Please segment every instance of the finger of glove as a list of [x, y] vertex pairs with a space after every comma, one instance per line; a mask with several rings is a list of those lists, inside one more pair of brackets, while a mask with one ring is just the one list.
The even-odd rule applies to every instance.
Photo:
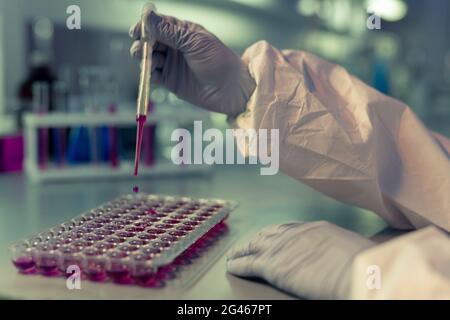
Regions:
[[130, 48], [130, 55], [134, 58], [141, 59], [142, 57], [142, 42], [139, 40], [135, 40], [132, 44]]
[[263, 248], [263, 239], [261, 239], [259, 235], [255, 235], [247, 242], [242, 243], [244, 244], [237, 244], [232, 247], [226, 254], [227, 260], [237, 259], [237, 258], [259, 254]]
[[[162, 15], [152, 11], [150, 12], [145, 12], [142, 19], [146, 19], [149, 30], [157, 42], [158, 42], [178, 50], [184, 51], [189, 49], [189, 35], [199, 32], [208, 32], [200, 25], [187, 21], [180, 20], [174, 17]], [[142, 24], [139, 20], [135, 25], [130, 28], [129, 33], [133, 39], [138, 40], [141, 38], [141, 32]], [[162, 50], [167, 50], [163, 46]]]
[[[292, 224], [296, 224], [298, 223], [291, 223], [289, 224], [276, 224], [268, 225], [257, 232], [256, 237], [259, 237], [260, 241], [264, 239], [265, 241], [274, 239], [282, 235], [283, 232], [289, 228]], [[303, 223], [299, 223], [298, 224], [302, 224]]]
[[280, 231], [284, 225], [277, 224], [273, 224], [265, 227], [259, 231], [249, 239], [249, 241], [243, 244], [233, 246], [227, 253], [227, 259], [233, 259], [248, 255], [257, 254], [265, 250], [268, 246], [267, 240], [275, 236], [280, 233]]
[[260, 277], [261, 275], [258, 267], [258, 260], [257, 262], [258, 257], [252, 256], [246, 256], [235, 259], [227, 261], [227, 271], [232, 274], [237, 276], [244, 277]]
[[[143, 19], [146, 19], [147, 25], [150, 26], [151, 30], [146, 30], [153, 32], [153, 28], [156, 23], [160, 21], [159, 19], [160, 19], [166, 22], [175, 25], [180, 25], [184, 22], [180, 20], [170, 16], [166, 16], [152, 12], [147, 12], [143, 14]], [[142, 29], [142, 19], [141, 19], [129, 28], [129, 36], [134, 40], [140, 40], [141, 38], [142, 32], [141, 27]]]
[[172, 17], [164, 16], [151, 13], [149, 17], [151, 31], [156, 40], [170, 47], [180, 51], [184, 53], [187, 50], [189, 50], [189, 46], [190, 40], [192, 35], [200, 30], [204, 29], [200, 26], [186, 21], [182, 21]]
[[141, 36], [141, 26], [142, 24], [140, 20], [135, 23], [135, 24], [130, 27], [129, 32], [129, 36], [134, 40], [140, 40]]
[[[153, 52], [152, 55], [152, 70], [157, 69], [162, 69], [164, 65], [166, 59], [166, 55], [160, 52]], [[130, 53], [133, 58], [142, 59], [143, 52], [142, 47], [142, 43], [139, 41], [135, 41], [132, 46], [130, 50]]]
[[[141, 21], [138, 21], [136, 24], [131, 27], [129, 31], [129, 35], [132, 39], [136, 41], [141, 39], [141, 25], [142, 27]], [[167, 45], [163, 44], [163, 43], [156, 41], [154, 47], [153, 46], [153, 51], [166, 52], [167, 50]]]
[[[132, 44], [130, 48], [130, 55], [134, 58], [142, 58], [142, 53], [141, 55], [143, 43], [139, 40], [135, 40]], [[167, 46], [159, 42], [156, 42], [153, 47], [153, 53], [157, 52], [159, 53], [166, 54], [167, 52]]]
[[283, 240], [283, 234], [290, 229], [297, 228], [302, 226], [307, 223], [301, 222], [293, 222], [295, 223], [279, 224], [275, 224], [267, 226], [262, 229], [256, 234], [249, 239], [249, 241], [243, 244], [238, 244], [234, 246], [226, 253], [227, 259], [236, 259], [240, 257], [252, 255], [261, 254], [266, 251], [269, 247], [274, 245], [280, 241], [278, 240]]
[[[142, 34], [141, 30], [142, 24], [142, 19], [141, 19], [131, 26], [129, 30], [129, 36], [134, 40], [140, 40]], [[164, 16], [159, 14], [153, 13], [154, 14], [148, 13], [144, 13], [144, 19], [147, 19], [148, 22], [147, 25], [151, 25], [151, 21], [150, 19], [153, 14], [157, 17], [164, 17], [165, 20], [173, 24], [180, 24], [183, 22], [182, 21], [170, 16]]]

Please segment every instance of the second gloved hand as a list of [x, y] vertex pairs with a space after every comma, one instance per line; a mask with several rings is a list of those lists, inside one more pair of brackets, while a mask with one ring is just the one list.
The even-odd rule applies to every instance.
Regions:
[[[151, 12], [143, 14], [143, 19], [147, 19], [148, 30], [154, 37], [156, 41], [153, 52], [152, 82], [162, 85], [182, 99], [207, 110], [224, 113], [232, 118], [245, 110], [247, 102], [255, 87], [255, 82], [251, 77], [246, 66], [238, 55], [237, 55], [216, 37], [199, 25], [189, 22]], [[139, 22], [130, 30], [130, 34], [135, 40], [130, 50], [132, 55], [139, 58], [142, 54], [142, 45], [140, 39], [141, 29], [141, 23]]]
[[312, 299], [344, 299], [349, 298], [352, 265], [354, 256], [375, 244], [373, 242], [357, 234], [327, 222], [321, 221], [305, 223], [291, 223], [266, 227], [244, 245], [236, 246], [227, 253], [227, 270], [234, 275], [245, 277], [258, 277], [283, 290], [300, 297]]

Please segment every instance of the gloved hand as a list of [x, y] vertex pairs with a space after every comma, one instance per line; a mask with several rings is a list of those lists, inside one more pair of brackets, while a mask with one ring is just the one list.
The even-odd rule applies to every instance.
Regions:
[[258, 277], [285, 291], [300, 297], [312, 299], [346, 299], [350, 296], [351, 269], [354, 258], [357, 254], [374, 245], [373, 242], [357, 234], [324, 221], [304, 223], [293, 223], [268, 226], [255, 235], [247, 244], [233, 247], [227, 254], [227, 270], [234, 275], [245, 277]]
[[[147, 24], [156, 41], [153, 52], [152, 82], [164, 86], [179, 97], [193, 104], [211, 111], [225, 113], [232, 118], [245, 110], [247, 102], [255, 87], [255, 83], [242, 59], [216, 37], [199, 25], [189, 22], [151, 12], [144, 12], [143, 19], [147, 19]], [[140, 40], [141, 26], [140, 21], [130, 29], [130, 35], [135, 41], [130, 50], [132, 56], [140, 58], [142, 54], [142, 45]]]

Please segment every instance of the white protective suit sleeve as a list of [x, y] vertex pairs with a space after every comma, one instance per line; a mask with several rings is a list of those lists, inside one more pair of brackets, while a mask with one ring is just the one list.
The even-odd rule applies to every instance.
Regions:
[[[248, 102], [246, 111], [240, 114], [233, 122], [234, 127], [246, 129], [279, 129], [280, 170], [319, 191], [338, 200], [375, 212], [394, 228], [411, 229], [433, 224], [450, 231], [450, 180], [449, 141], [442, 136], [435, 136], [425, 127], [408, 106], [399, 101], [382, 94], [351, 75], [342, 67], [323, 60], [312, 54], [300, 51], [281, 51], [262, 41], [248, 48], [242, 57], [257, 85], [253, 94]], [[249, 148], [240, 142], [241, 151], [245, 153]]]
[[433, 226], [429, 226], [370, 248], [358, 254], [353, 262], [350, 298], [356, 299], [450, 299], [450, 255], [449, 251], [450, 245], [450, 238], [443, 232]]
[[258, 277], [285, 291], [300, 297], [314, 299], [450, 299], [450, 238], [433, 226], [412, 232], [380, 244], [325, 221], [299, 222], [268, 226], [245, 242], [234, 246], [227, 254], [227, 271], [235, 275], [245, 277]]

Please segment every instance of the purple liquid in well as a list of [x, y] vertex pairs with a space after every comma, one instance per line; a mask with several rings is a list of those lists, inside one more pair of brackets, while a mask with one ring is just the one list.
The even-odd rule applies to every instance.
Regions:
[[178, 237], [174, 236], [165, 236], [161, 237], [161, 240], [165, 241], [163, 242], [168, 242], [170, 243], [178, 241]]
[[111, 278], [112, 279], [114, 283], [123, 284], [129, 284], [133, 283], [133, 280], [128, 269], [121, 269], [117, 270], [110, 270], [106, 272], [107, 276]]
[[181, 237], [186, 235], [187, 233], [183, 231], [178, 230], [174, 230], [174, 231], [169, 232], [169, 234], [177, 237]]
[[36, 271], [36, 265], [34, 260], [30, 257], [20, 257], [15, 260], [13, 260], [13, 263], [18, 270], [22, 273], [26, 273], [27, 274], [32, 273]]
[[105, 242], [113, 244], [117, 244], [125, 242], [126, 240], [125, 238], [121, 238], [113, 236], [107, 238], [106, 237]]
[[38, 268], [41, 274], [47, 276], [55, 276], [59, 275], [59, 272], [56, 259], [50, 258], [44, 258], [38, 263]]
[[138, 276], [134, 276], [134, 279], [137, 284], [144, 287], [153, 288], [160, 288], [164, 287], [165, 284], [160, 277], [154, 274], [150, 273], [146, 274], [143, 274]]
[[196, 221], [187, 221], [182, 223], [185, 225], [190, 226], [196, 226], [200, 223]]
[[192, 263], [192, 261], [186, 257], [185, 256], [181, 256], [177, 258], [176, 258], [173, 263], [176, 265], [188, 265]]
[[[86, 275], [89, 280], [98, 282], [106, 280], [107, 277], [105, 267], [105, 262], [101, 261], [96, 261], [95, 258], [91, 258], [93, 259], [88, 259], [87, 265], [83, 270], [84, 274]], [[94, 251], [90, 252], [94, 254]]]
[[152, 229], [148, 229], [145, 231], [149, 234], [160, 234], [165, 233], [165, 230], [161, 229], [157, 229], [151, 228]]
[[182, 231], [192, 231], [193, 229], [192, 227], [188, 226], [184, 225], [186, 226], [179, 226], [175, 229]]
[[145, 227], [139, 226], [134, 226], [130, 227], [127, 227], [125, 230], [129, 232], [141, 232], [145, 230]]
[[139, 216], [137, 217], [141, 218], [145, 216], [147, 216], [147, 212], [144, 210], [138, 210], [131, 213], [131, 214], [135, 216]]
[[158, 248], [165, 248], [170, 247], [170, 243], [165, 241], [157, 241], [159, 242], [155, 242], [151, 245], [153, 245], [153, 247]]
[[101, 282], [106, 280], [107, 279], [107, 275], [105, 271], [101, 270], [86, 270], [85, 273], [87, 276], [89, 280], [96, 282]]
[[137, 128], [136, 143], [135, 156], [134, 171], [134, 175], [137, 176], [138, 174], [138, 169], [141, 150], [143, 134], [144, 127], [146, 120], [146, 115], [139, 115], [136, 120], [137, 122]]
[[121, 232], [117, 232], [116, 235], [117, 237], [122, 238], [130, 238], [135, 236], [135, 233], [134, 232], [122, 231]]
[[116, 231], [122, 229], [123, 225], [119, 225], [113, 224], [115, 225], [106, 225], [104, 228], [104, 230], [111, 231]]

